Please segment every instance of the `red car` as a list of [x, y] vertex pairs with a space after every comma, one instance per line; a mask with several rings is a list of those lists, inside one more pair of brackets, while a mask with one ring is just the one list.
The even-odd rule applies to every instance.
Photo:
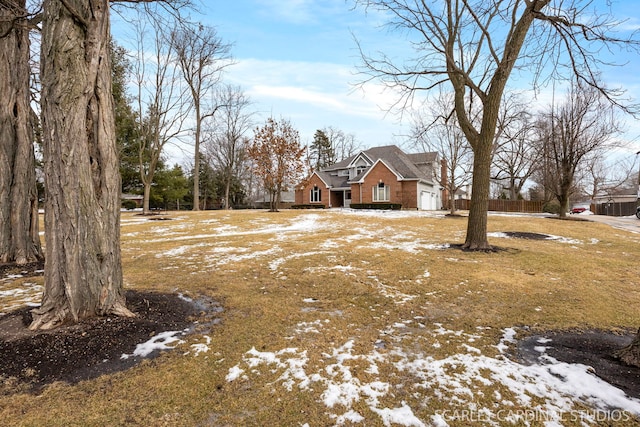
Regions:
[[587, 210], [587, 208], [583, 207], [575, 207], [570, 210], [571, 215], [572, 214], [578, 214], [583, 212]]

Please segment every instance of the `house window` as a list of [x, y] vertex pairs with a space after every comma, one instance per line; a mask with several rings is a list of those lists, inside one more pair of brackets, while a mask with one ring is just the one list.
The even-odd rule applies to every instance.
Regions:
[[384, 184], [384, 182], [380, 182], [378, 185], [373, 187], [373, 202], [390, 202], [390, 187]]
[[321, 189], [316, 186], [314, 186], [310, 191], [310, 202], [321, 202]]

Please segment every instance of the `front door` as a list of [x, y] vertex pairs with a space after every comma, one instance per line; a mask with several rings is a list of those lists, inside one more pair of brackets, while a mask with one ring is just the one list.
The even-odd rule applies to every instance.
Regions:
[[346, 208], [350, 207], [351, 201], [351, 190], [345, 190], [344, 193], [344, 207]]

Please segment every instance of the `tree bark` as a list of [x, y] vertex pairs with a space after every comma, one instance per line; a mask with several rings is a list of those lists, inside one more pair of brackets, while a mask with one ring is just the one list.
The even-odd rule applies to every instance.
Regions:
[[0, 4], [0, 95], [0, 161], [0, 229], [0, 263], [14, 263], [20, 265], [41, 260], [43, 256], [39, 237], [38, 198], [37, 194], [32, 130], [29, 85], [29, 52], [30, 48], [28, 24], [26, 20], [26, 0], [10, 0], [6, 3]]
[[144, 182], [143, 186], [144, 190], [143, 197], [143, 215], [150, 215], [150, 198], [151, 186], [151, 182]]
[[489, 192], [491, 161], [491, 144], [486, 144], [478, 143], [474, 148], [474, 160], [472, 186], [472, 191], [465, 243], [463, 247], [468, 250], [487, 250], [491, 249], [487, 237], [487, 219]]
[[229, 171], [227, 175], [225, 182], [225, 186], [224, 205], [224, 209], [227, 210], [231, 209], [230, 204], [230, 199], [229, 201], [230, 195], [230, 188], [231, 184], [230, 179], [231, 176]]
[[614, 355], [616, 357], [623, 362], [629, 365], [633, 366], [640, 367], [640, 328], [633, 341], [627, 346], [616, 352]]
[[41, 307], [33, 311], [33, 321], [29, 329], [50, 329], [64, 323], [98, 315], [112, 314], [134, 316], [125, 306], [120, 251], [120, 180], [108, 50], [109, 30], [109, 0], [45, 0], [42, 34], [41, 68], [46, 197], [45, 204], [45, 237], [46, 241], [45, 288]]
[[201, 128], [200, 107], [198, 102], [196, 102], [195, 111], [196, 109], [196, 129], [194, 137], [195, 141], [194, 167], [193, 176], [193, 204], [192, 211], [200, 211], [200, 192], [199, 188], [200, 184], [200, 153], [200, 136]]

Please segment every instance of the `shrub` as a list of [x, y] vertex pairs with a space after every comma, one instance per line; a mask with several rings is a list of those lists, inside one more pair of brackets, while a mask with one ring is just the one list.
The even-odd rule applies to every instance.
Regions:
[[291, 205], [291, 209], [324, 209], [325, 207], [324, 205], [320, 204], [293, 204], [295, 205]]
[[547, 213], [558, 214], [560, 213], [560, 205], [558, 201], [556, 200], [551, 200], [553, 201], [548, 202], [543, 205], [543, 212]]
[[129, 210], [133, 210], [133, 209], [137, 208], [137, 203], [131, 200], [123, 200], [122, 203], [122, 208]]
[[388, 210], [400, 210], [402, 206], [400, 203], [353, 203], [349, 206], [353, 209], [367, 209]]

